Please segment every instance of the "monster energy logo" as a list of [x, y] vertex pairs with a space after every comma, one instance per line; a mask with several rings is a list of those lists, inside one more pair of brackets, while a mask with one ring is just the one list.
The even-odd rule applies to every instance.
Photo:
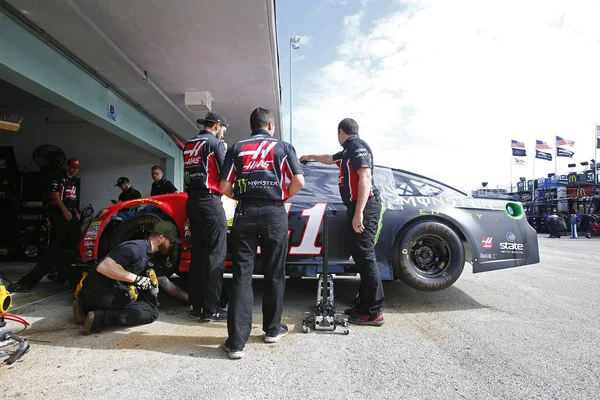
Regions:
[[190, 182], [190, 172], [186, 171], [185, 173], [184, 171], [184, 180], [186, 184], [189, 184]]
[[239, 179], [236, 181], [236, 185], [238, 189], [238, 193], [241, 194], [245, 193], [247, 191], [247, 187], [248, 179], [242, 178], [243, 179]]

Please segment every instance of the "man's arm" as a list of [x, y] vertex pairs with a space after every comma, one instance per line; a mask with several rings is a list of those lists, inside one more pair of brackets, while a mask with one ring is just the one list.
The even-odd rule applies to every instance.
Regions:
[[220, 189], [222, 193], [228, 197], [233, 199], [233, 186], [229, 181], [222, 179], [220, 181]]
[[294, 195], [304, 187], [305, 183], [304, 175], [302, 174], [297, 174], [292, 177], [287, 189], [290, 197]]
[[97, 266], [97, 271], [107, 277], [111, 279], [132, 283], [136, 280], [137, 277], [138, 276], [126, 270], [119, 264], [116, 261], [109, 257], [105, 257], [103, 261]]
[[301, 156], [299, 160], [300, 162], [309, 161], [315, 161], [319, 162], [323, 164], [333, 164], [334, 162], [333, 156], [328, 154], [324, 154], [322, 155], [305, 155]]
[[353, 229], [358, 233], [360, 233], [364, 230], [363, 219], [363, 212], [371, 190], [371, 169], [367, 167], [362, 168], [358, 169], [357, 173], [359, 177], [358, 187], [357, 202], [354, 216], [352, 224]]

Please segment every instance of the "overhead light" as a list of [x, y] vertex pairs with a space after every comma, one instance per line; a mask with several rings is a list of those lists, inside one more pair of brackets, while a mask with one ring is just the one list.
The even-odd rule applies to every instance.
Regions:
[[301, 47], [296, 43], [292, 43], [292, 48], [294, 49], [298, 49]]
[[207, 112], [211, 111], [213, 98], [209, 92], [205, 91], [196, 91], [192, 92], [184, 92], [184, 101], [186, 106], [190, 111], [195, 112]]
[[295, 44], [299, 43], [301, 39], [301, 38], [295, 35], [292, 35], [290, 39], [291, 42]]

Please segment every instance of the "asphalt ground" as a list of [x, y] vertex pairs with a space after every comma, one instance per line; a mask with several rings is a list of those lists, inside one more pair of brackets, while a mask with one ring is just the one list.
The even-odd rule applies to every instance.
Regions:
[[[16, 294], [11, 311], [27, 319], [32, 326], [20, 334], [31, 341], [31, 350], [17, 364], [0, 366], [0, 398], [55, 399], [131, 398], [178, 399], [356, 398], [541, 399], [596, 399], [600, 397], [600, 283], [600, 239], [551, 239], [539, 235], [541, 264], [473, 275], [469, 264], [456, 284], [447, 290], [431, 293], [416, 291], [399, 282], [385, 282], [386, 300], [385, 325], [381, 327], [351, 327], [350, 334], [314, 332], [301, 333], [301, 322], [316, 301], [316, 280], [288, 281], [283, 321], [289, 325], [291, 333], [275, 345], [262, 343], [261, 316], [262, 282], [256, 279], [253, 330], [243, 360], [229, 360], [220, 346], [226, 338], [226, 325], [222, 323], [202, 324], [188, 318], [186, 306], [166, 297], [161, 297], [161, 315], [156, 322], [146, 326], [113, 329], [85, 337], [71, 319], [71, 294], [65, 286], [42, 282], [37, 291], [45, 298], [37, 301], [34, 294]], [[358, 286], [358, 279], [336, 280], [336, 307], [341, 311], [350, 304]], [[0, 271], [16, 274], [15, 265], [0, 266]]]

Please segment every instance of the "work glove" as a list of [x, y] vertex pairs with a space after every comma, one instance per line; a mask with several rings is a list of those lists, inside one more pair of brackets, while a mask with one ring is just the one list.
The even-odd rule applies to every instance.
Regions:
[[138, 275], [134, 281], [133, 284], [135, 286], [140, 290], [148, 290], [152, 288], [152, 282], [150, 278], [145, 276], [140, 276]]

